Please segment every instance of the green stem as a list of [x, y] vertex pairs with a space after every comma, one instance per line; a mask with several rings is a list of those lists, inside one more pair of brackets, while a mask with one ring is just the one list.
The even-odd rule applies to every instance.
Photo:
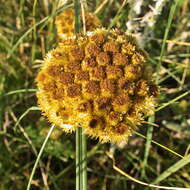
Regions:
[[[87, 169], [86, 162], [87, 158], [86, 143], [86, 138], [83, 132], [83, 129], [79, 127], [76, 131], [76, 190], [87, 190]], [[74, 0], [75, 16], [75, 34], [80, 33], [81, 29], [80, 8], [80, 0]]]
[[[146, 139], [146, 143], [144, 155], [144, 159], [142, 165], [142, 174], [141, 172], [142, 177], [146, 177], [146, 173], [145, 173], [147, 165], [149, 154], [151, 146], [153, 131], [154, 130], [153, 126], [148, 126]], [[148, 120], [148, 121], [153, 123], [155, 120], [155, 115], [151, 116], [150, 116]]]
[[81, 26], [80, 15], [80, 0], [74, 0], [74, 4], [75, 14], [75, 33], [80, 33]]
[[83, 130], [82, 128], [78, 128], [76, 132], [76, 190], [87, 190], [87, 175], [86, 158], [86, 138], [84, 134], [83, 135]]

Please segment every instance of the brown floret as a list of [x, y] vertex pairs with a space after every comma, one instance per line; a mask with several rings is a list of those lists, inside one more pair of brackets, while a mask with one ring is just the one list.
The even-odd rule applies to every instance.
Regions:
[[62, 16], [66, 17], [66, 19], [71, 18], [72, 18], [74, 11], [73, 9], [68, 9], [67, 10], [66, 9], [62, 15]]
[[61, 42], [66, 46], [68, 45], [69, 46], [75, 46], [76, 45], [76, 41], [73, 39], [68, 38], [64, 38], [60, 40], [62, 41]]
[[59, 52], [55, 51], [57, 52], [52, 52], [53, 57], [59, 59], [62, 57], [62, 53], [60, 52]]
[[70, 33], [74, 34], [75, 30], [72, 28], [70, 28], [69, 32], [70, 30]]
[[63, 71], [64, 73], [64, 67], [60, 65], [50, 65], [49, 67], [48, 65], [47, 72], [48, 74], [53, 77], [59, 76]]
[[108, 42], [104, 44], [103, 48], [105, 52], [110, 52], [114, 53], [119, 52], [119, 47], [116, 43], [112, 42]]
[[88, 54], [90, 56], [96, 56], [100, 53], [101, 49], [94, 43], [89, 43], [86, 48], [86, 54]]
[[118, 82], [118, 86], [120, 89], [124, 89], [124, 90], [128, 88], [130, 86], [130, 82], [125, 78], [120, 78]]
[[108, 67], [107, 65], [106, 71], [108, 78], [115, 78], [122, 77], [123, 73], [122, 69], [118, 66], [114, 65], [109, 65]]
[[80, 81], [88, 81], [89, 79], [89, 75], [88, 71], [79, 71], [76, 75], [76, 79]]
[[129, 129], [128, 125], [127, 125], [123, 123], [119, 123], [115, 128], [115, 131], [120, 134], [124, 134], [126, 131], [127, 130]]
[[116, 29], [114, 29], [114, 32], [116, 36], [120, 35], [124, 35], [125, 33], [123, 31]]
[[95, 58], [86, 58], [85, 61], [86, 62], [86, 66], [92, 68], [96, 67], [97, 64], [95, 60], [93, 59]]
[[84, 102], [80, 104], [78, 108], [79, 112], [86, 112], [92, 110], [92, 103], [89, 101], [85, 102]]
[[110, 55], [109, 57], [108, 53], [104, 52], [102, 52], [98, 54], [96, 58], [97, 61], [99, 65], [108, 65], [110, 62]]
[[64, 96], [64, 89], [62, 88], [58, 88], [54, 90], [53, 93], [53, 98], [57, 100], [63, 98]]
[[87, 13], [86, 11], [85, 17], [86, 23], [86, 27], [87, 31], [91, 31], [101, 26], [100, 20], [94, 15], [90, 13]]
[[105, 36], [102, 34], [96, 34], [90, 37], [90, 39], [94, 42], [99, 45], [103, 44], [105, 40]]
[[57, 111], [57, 115], [59, 116], [65, 121], [69, 119], [69, 115], [68, 111], [65, 110], [65, 108], [61, 108], [61, 109]]
[[69, 87], [67, 90], [67, 95], [72, 98], [76, 97], [81, 95], [81, 86], [78, 84], [74, 84], [70, 86]]
[[129, 64], [131, 65], [127, 65], [125, 68], [125, 75], [126, 79], [132, 81], [136, 80], [142, 76], [142, 69], [141, 65], [135, 65]]
[[40, 72], [37, 76], [36, 82], [37, 81], [42, 82], [46, 79], [46, 75], [44, 73]]
[[96, 126], [98, 125], [100, 120], [99, 119], [95, 117], [96, 118], [91, 119], [89, 123], [89, 127], [92, 128], [98, 127]]
[[96, 81], [89, 81], [86, 85], [86, 92], [91, 93], [89, 94], [94, 94], [95, 95], [99, 93], [100, 91], [99, 83]]
[[129, 60], [127, 56], [120, 53], [117, 53], [113, 55], [113, 63], [116, 65], [125, 65], [129, 63]]
[[81, 66], [79, 61], [72, 61], [68, 63], [67, 68], [68, 70], [72, 72], [76, 72], [76, 71], [80, 70], [80, 68]]
[[122, 52], [127, 54], [128, 55], [132, 55], [133, 54], [135, 50], [135, 46], [130, 43], [126, 43], [122, 45]]
[[61, 73], [63, 74], [59, 76], [59, 78], [60, 82], [64, 84], [64, 85], [68, 85], [73, 83], [74, 81], [74, 75], [73, 74], [68, 72], [63, 72], [65, 73]]
[[92, 77], [99, 80], [104, 79], [106, 76], [105, 68], [101, 66], [99, 67], [94, 68], [94, 70], [92, 70]]
[[80, 61], [83, 60], [84, 56], [84, 51], [80, 48], [76, 47], [74, 48], [70, 51], [70, 55], [72, 60]]
[[[134, 118], [137, 117], [134, 105], [133, 107], [131, 107], [128, 111], [127, 116], [132, 118], [133, 116]], [[136, 99], [136, 98], [135, 97], [135, 99]]]
[[158, 94], [158, 88], [155, 84], [151, 84], [149, 85], [149, 89], [150, 95], [151, 95], [156, 97]]
[[136, 96], [134, 100], [135, 104], [140, 104], [144, 102], [145, 98], [145, 97], [140, 96]]
[[117, 121], [121, 120], [120, 119], [120, 115], [122, 115], [118, 112], [112, 111], [108, 116], [110, 120]]
[[67, 20], [68, 25], [72, 25], [74, 22], [73, 23], [74, 20], [70, 17], [68, 17]]
[[67, 28], [62, 28], [61, 30], [63, 34], [69, 33], [69, 29]]
[[145, 63], [145, 57], [138, 53], [134, 53], [136, 54], [133, 54], [131, 60], [132, 64], [141, 64]]
[[122, 90], [126, 90], [129, 94], [133, 95], [135, 90], [135, 84], [132, 82], [131, 82], [125, 78], [120, 78], [122, 79], [119, 79], [118, 83], [118, 87]]
[[126, 104], [130, 104], [131, 102], [131, 101], [128, 95], [124, 94], [121, 94], [117, 96], [114, 100], [114, 104], [115, 104], [119, 106], [125, 105]]
[[148, 94], [149, 88], [149, 87], [146, 81], [144, 80], [139, 80], [137, 83], [136, 94], [140, 96], [146, 96]]
[[102, 110], [103, 109], [110, 108], [111, 104], [111, 99], [106, 97], [100, 97], [102, 98], [98, 98], [96, 101], [97, 105], [98, 105], [98, 109]]
[[101, 88], [104, 90], [109, 91], [113, 93], [115, 92], [117, 85], [116, 86], [116, 81], [112, 79], [105, 79], [105, 80], [101, 82]]
[[45, 83], [43, 87], [44, 90], [49, 91], [55, 91], [53, 90], [57, 88], [57, 87], [55, 83], [55, 81], [49, 81]]

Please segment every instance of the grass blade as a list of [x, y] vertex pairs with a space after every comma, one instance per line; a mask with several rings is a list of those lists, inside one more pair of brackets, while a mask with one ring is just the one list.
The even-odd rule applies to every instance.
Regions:
[[[161, 49], [160, 58], [157, 68], [157, 72], [159, 72], [161, 67], [161, 63], [164, 55], [164, 51], [166, 46], [166, 43], [168, 36], [171, 25], [174, 15], [176, 8], [180, 0], [174, 0], [174, 2], [171, 7], [170, 10], [170, 11], [167, 24], [164, 35], [164, 37]], [[158, 78], [157, 76], [157, 80], [158, 82]]]
[[168, 106], [173, 103], [174, 103], [178, 100], [188, 95], [189, 93], [190, 95], [190, 90], [187, 91], [173, 99], [166, 103], [165, 103], [156, 109], [156, 112], [159, 111], [164, 108]]
[[[148, 158], [151, 146], [152, 138], [153, 131], [154, 127], [152, 126], [148, 126], [146, 139], [146, 143], [144, 155], [144, 158], [142, 166], [142, 176], [145, 176], [145, 169], [147, 165]], [[150, 116], [148, 121], [150, 122], [154, 122], [155, 118], [154, 114], [153, 116]]]
[[33, 106], [33, 107], [28, 108], [19, 118], [17, 122], [15, 123], [14, 128], [16, 128], [22, 119], [31, 111], [37, 111], [41, 109], [38, 107]]
[[4, 94], [4, 96], [8, 96], [13, 94], [24, 93], [33, 92], [37, 92], [37, 89], [20, 89], [12, 91], [11, 91]]
[[[172, 150], [166, 146], [163, 145], [153, 140], [150, 141], [154, 144], [155, 144], [160, 147], [168, 151], [177, 156], [181, 158], [183, 158], [183, 156]], [[142, 134], [137, 132], [136, 130], [134, 133], [139, 136], [145, 139], [147, 139], [147, 137], [143, 135]]]
[[36, 160], [30, 176], [29, 181], [27, 186], [27, 190], [30, 190], [32, 180], [38, 164], [44, 149], [47, 143], [49, 138], [52, 133], [55, 126], [53, 124], [49, 131], [46, 137], [40, 150]]
[[162, 181], [172, 174], [180, 169], [189, 163], [190, 163], [190, 154], [189, 154], [182, 159], [177, 162], [170, 167], [157, 177], [153, 182], [153, 184], [154, 184], [158, 183]]

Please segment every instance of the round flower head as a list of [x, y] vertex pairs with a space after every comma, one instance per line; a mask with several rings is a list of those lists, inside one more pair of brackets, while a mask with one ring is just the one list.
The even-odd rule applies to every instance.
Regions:
[[[57, 32], [59, 39], [63, 39], [67, 37], [75, 35], [74, 34], [74, 22], [75, 18], [74, 13], [74, 9], [71, 8], [66, 10], [56, 17], [55, 22], [57, 30]], [[92, 13], [86, 12], [85, 13], [85, 23], [86, 31], [92, 31], [101, 26], [100, 20], [94, 15]], [[81, 24], [82, 22], [82, 17], [81, 19]]]
[[136, 127], [140, 125], [144, 117], [154, 113], [155, 99], [158, 90], [156, 85], [149, 79], [150, 74], [147, 69], [146, 54], [137, 46], [132, 37], [126, 35], [118, 30], [113, 30], [109, 31], [104, 29], [98, 29], [93, 32], [89, 32], [85, 35], [75, 36], [60, 43], [57, 48], [49, 52], [36, 79], [39, 90], [37, 94], [39, 105], [45, 116], [47, 116], [49, 121], [60, 127], [67, 132], [72, 132], [78, 127], [84, 128], [84, 133], [91, 137], [98, 138], [102, 142], [114, 142], [118, 143], [122, 141], [126, 141]]

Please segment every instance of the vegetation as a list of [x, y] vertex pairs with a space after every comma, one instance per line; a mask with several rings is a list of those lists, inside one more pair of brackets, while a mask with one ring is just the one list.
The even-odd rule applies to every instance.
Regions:
[[[190, 169], [189, 165], [190, 159], [190, 102], [190, 86], [189, 82], [190, 74], [190, 30], [190, 2], [186, 0], [160, 0], [156, 1], [150, 0], [127, 1], [101, 0], [86, 0], [88, 11], [95, 13], [101, 21], [103, 26], [107, 28], [117, 27], [124, 32], [131, 33], [136, 37], [140, 45], [149, 53], [149, 62], [152, 66], [155, 74], [152, 76], [160, 87], [159, 103], [154, 116], [147, 118], [143, 125], [129, 138], [128, 142], [117, 145], [108, 143], [100, 144], [97, 140], [87, 139], [87, 153], [88, 189], [108, 190], [119, 189], [152, 189], [134, 182], [122, 175], [122, 171], [137, 179], [147, 183], [175, 187], [183, 187], [190, 188]], [[22, 190], [26, 189], [37, 156], [51, 126], [41, 114], [37, 104], [35, 79], [46, 53], [57, 46], [58, 40], [54, 23], [56, 15], [69, 8], [73, 7], [73, 2], [64, 0], [45, 0], [41, 1], [33, 0], [0, 0], [0, 130], [0, 190]], [[48, 190], [75, 189], [75, 134], [66, 134], [55, 127], [44, 149], [32, 181], [31, 189], [44, 189]], [[117, 167], [113, 166], [114, 159]]]

